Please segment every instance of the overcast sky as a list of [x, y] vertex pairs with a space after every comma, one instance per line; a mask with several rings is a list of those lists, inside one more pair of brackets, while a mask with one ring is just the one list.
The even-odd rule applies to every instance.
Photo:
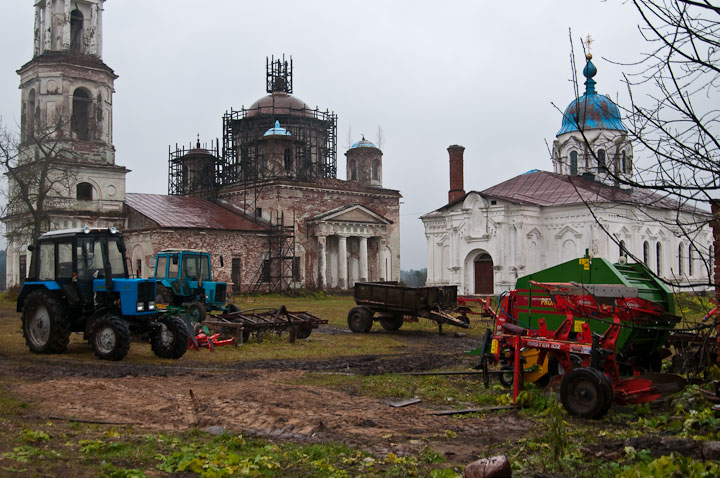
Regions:
[[[551, 104], [564, 108], [573, 100], [568, 29], [572, 29], [578, 61], [582, 69], [582, 50], [578, 38], [591, 34], [598, 91], [627, 104], [627, 95], [622, 82], [621, 69], [605, 60], [632, 62], [647, 48], [637, 30], [639, 18], [632, 6], [620, 0], [522, 0], [510, 1], [364, 0], [244, 1], [233, 0], [107, 0], [104, 15], [103, 61], [119, 75], [114, 96], [114, 137], [117, 164], [128, 167], [127, 192], [167, 193], [168, 145], [193, 143], [199, 133], [202, 142], [222, 137], [222, 114], [231, 108], [247, 107], [265, 94], [265, 58], [271, 55], [291, 55], [294, 63], [294, 95], [313, 107], [334, 111], [338, 116], [338, 177], [344, 179], [349, 129], [355, 142], [362, 135], [375, 142], [379, 125], [383, 131], [383, 186], [401, 191], [401, 268], [425, 268], [427, 243], [419, 216], [447, 204], [449, 182], [447, 147], [453, 143], [465, 146], [465, 190], [481, 190], [532, 169], [552, 170], [546, 143], [551, 144], [560, 127], [561, 115]], [[17, 69], [32, 58], [34, 0], [4, 0], [0, 42], [3, 46], [0, 76], [0, 115], [5, 125], [19, 125], [20, 99]]]

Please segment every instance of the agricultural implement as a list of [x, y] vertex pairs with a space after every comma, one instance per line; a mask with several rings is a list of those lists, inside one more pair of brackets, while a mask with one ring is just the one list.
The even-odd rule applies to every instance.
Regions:
[[348, 326], [353, 332], [366, 333], [370, 331], [374, 321], [379, 321], [384, 330], [393, 331], [399, 330], [405, 322], [416, 322], [420, 316], [435, 321], [438, 325], [440, 335], [444, 324], [465, 328], [469, 327], [469, 320], [466, 314], [456, 317], [450, 314], [458, 307], [457, 286], [427, 287], [406, 287], [388, 282], [357, 282], [354, 287], [354, 299], [357, 305], [348, 312]]
[[[308, 312], [292, 312], [287, 310], [285, 306], [275, 309], [269, 308], [229, 311], [221, 314], [213, 313], [208, 314], [208, 319], [197, 326], [206, 326], [224, 336], [232, 337], [240, 344], [246, 342], [253, 334], [260, 342], [266, 333], [277, 333], [288, 332], [291, 340], [308, 338], [311, 334], [312, 330], [318, 328], [322, 324], [327, 324], [328, 320], [320, 318]], [[205, 334], [212, 338], [219, 339], [217, 335]], [[227, 345], [227, 341], [220, 344]]]

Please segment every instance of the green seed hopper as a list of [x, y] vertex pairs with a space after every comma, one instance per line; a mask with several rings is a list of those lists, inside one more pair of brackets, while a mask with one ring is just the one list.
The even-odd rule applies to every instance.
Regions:
[[[584, 257], [572, 260], [538, 272], [519, 278], [516, 284], [514, 311], [519, 324], [534, 329], [538, 329], [538, 319], [545, 318], [548, 329], [555, 330], [565, 318], [565, 314], [555, 309], [552, 301], [546, 290], [532, 285], [531, 281], [549, 283], [564, 283], [573, 282], [588, 287], [588, 291], [599, 290], [596, 285], [612, 285], [625, 287], [605, 287], [606, 292], [611, 291], [602, 300], [613, 301], [612, 290], [618, 290], [661, 306], [665, 313], [658, 315], [650, 315], [624, 324], [617, 342], [617, 352], [625, 359], [634, 358], [638, 362], [656, 369], [660, 359], [659, 349], [666, 344], [670, 330], [679, 322], [680, 318], [675, 315], [675, 305], [672, 290], [653, 276], [643, 264], [636, 263], [614, 264], [605, 259]], [[582, 320], [588, 322], [593, 333], [603, 334], [610, 325], [611, 319], [583, 317], [575, 319], [575, 330], [579, 332]]]

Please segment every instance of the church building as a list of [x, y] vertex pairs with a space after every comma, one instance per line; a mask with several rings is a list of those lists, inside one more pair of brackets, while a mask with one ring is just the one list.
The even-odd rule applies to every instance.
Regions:
[[[212, 254], [214, 279], [229, 282], [232, 292], [269, 292], [295, 288], [348, 289], [358, 280], [400, 280], [399, 191], [382, 188], [382, 150], [363, 138], [346, 151], [347, 180], [337, 179], [337, 118], [334, 113], [312, 108], [292, 94], [292, 60], [268, 59], [266, 66], [266, 93], [249, 107], [227, 112], [223, 117], [222, 144], [177, 148], [168, 155], [168, 195], [125, 193], [125, 175], [131, 171], [115, 163], [115, 149], [112, 143], [112, 97], [116, 75], [101, 59], [103, 0], [37, 0], [36, 5], [34, 58], [20, 69], [22, 99], [21, 148], [29, 166], [49, 138], [36, 134], [57, 126], [61, 155], [51, 162], [62, 180], [62, 187], [55, 187], [40, 232], [84, 226], [117, 227], [124, 233], [133, 272], [142, 277], [153, 276], [155, 253], [166, 248], [204, 249]], [[22, 284], [29, 262], [27, 247], [33, 235], [20, 234], [23, 225], [36, 222], [26, 208], [18, 207], [5, 217], [8, 239], [8, 285]]]
[[707, 225], [698, 230], [691, 244], [672, 223], [707, 223], [708, 213], [693, 209], [681, 208], [673, 201], [650, 192], [622, 187], [622, 179], [633, 176], [633, 149], [618, 108], [608, 97], [597, 93], [595, 89], [597, 70], [589, 54], [584, 71], [586, 91], [565, 109], [561, 126], [553, 143], [552, 158], [553, 172], [533, 170], [481, 191], [465, 192], [463, 178], [464, 147], [457, 145], [449, 146], [450, 188], [447, 204], [421, 217], [424, 224], [427, 244], [427, 285], [457, 285], [461, 294], [493, 295], [514, 288], [517, 278], [584, 255], [605, 258], [614, 262], [624, 260], [629, 253], [641, 260], [659, 276], [675, 283], [693, 283], [708, 278], [701, 258], [713, 257], [711, 229]]

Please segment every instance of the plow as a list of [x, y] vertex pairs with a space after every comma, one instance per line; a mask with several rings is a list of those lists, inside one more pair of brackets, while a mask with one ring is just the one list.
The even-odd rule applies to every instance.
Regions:
[[[691, 370], [700, 371], [702, 365], [720, 364], [718, 309], [713, 309], [706, 317], [705, 323], [684, 329], [676, 329], [682, 318], [675, 315], [672, 293], [663, 283], [651, 280], [651, 275], [639, 263], [624, 271], [601, 259], [582, 258], [518, 280], [518, 288], [500, 296], [496, 312], [486, 300], [480, 303], [484, 312], [494, 319], [493, 329], [488, 331], [479, 350], [483, 358], [477, 367], [484, 370], [486, 387], [489, 381], [488, 363], [500, 365], [500, 381], [513, 389], [514, 402], [524, 382], [534, 382], [541, 385], [550, 384], [558, 390], [563, 407], [572, 415], [587, 418], [598, 418], [604, 415], [613, 404], [638, 404], [647, 403], [682, 389], [687, 380], [677, 373], [661, 373], [662, 360], [673, 356], [672, 366], [692, 380]], [[633, 270], [633, 282], [622, 273], [628, 270]], [[572, 262], [580, 267], [579, 273], [571, 270]], [[571, 281], [555, 281], [569, 276]]]

